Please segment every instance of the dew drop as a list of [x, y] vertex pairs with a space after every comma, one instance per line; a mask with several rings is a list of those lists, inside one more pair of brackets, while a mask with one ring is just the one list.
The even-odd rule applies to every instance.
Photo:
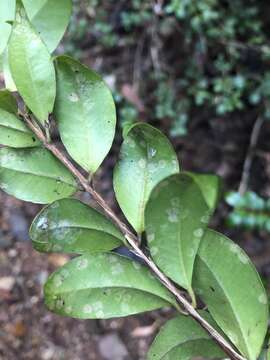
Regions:
[[90, 304], [86, 304], [85, 306], [84, 304], [83, 311], [84, 313], [88, 313], [88, 314], [92, 312], [93, 310], [92, 306]]
[[194, 236], [199, 238], [203, 236], [204, 232], [202, 228], [197, 228], [199, 229], [194, 230], [193, 234]]
[[87, 268], [88, 264], [88, 260], [84, 258], [83, 259], [79, 259], [77, 263], [77, 269], [82, 270], [86, 268]]
[[263, 293], [258, 297], [258, 301], [262, 304], [266, 305], [268, 301], [267, 302], [267, 298], [265, 294]]
[[68, 98], [71, 102], [78, 102], [79, 100], [79, 96], [75, 93], [71, 93]]

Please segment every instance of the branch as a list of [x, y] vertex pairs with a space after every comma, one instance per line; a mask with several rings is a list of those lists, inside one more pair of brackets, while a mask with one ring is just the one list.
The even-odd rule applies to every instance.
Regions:
[[246, 156], [243, 167], [242, 175], [240, 183], [238, 190], [238, 192], [242, 195], [247, 191], [250, 174], [252, 164], [254, 156], [254, 151], [256, 147], [258, 140], [261, 128], [264, 121], [264, 119], [263, 118], [259, 116], [256, 120], [253, 127], [251, 134], [250, 141]]
[[100, 194], [99, 194], [93, 189], [88, 180], [74, 165], [68, 158], [65, 153], [61, 152], [56, 145], [52, 143], [48, 143], [43, 131], [38, 124], [31, 119], [27, 114], [22, 114], [23, 117], [27, 125], [48, 150], [58, 158], [74, 176], [78, 182], [83, 187], [86, 192], [90, 194], [97, 203], [103, 210], [106, 215], [115, 223], [124, 235], [127, 242], [132, 248], [135, 254], [141, 258], [148, 266], [164, 286], [168, 289], [170, 293], [174, 295], [178, 302], [189, 315], [200, 324], [231, 359], [236, 360], [244, 360], [246, 359], [235, 351], [229, 342], [225, 339], [203, 318], [200, 315], [186, 299], [179, 289], [174, 284], [174, 283], [165, 276], [156, 265], [151, 258], [147, 256], [139, 246], [137, 237], [130, 231], [126, 224], [122, 222], [114, 212], [107, 204]]

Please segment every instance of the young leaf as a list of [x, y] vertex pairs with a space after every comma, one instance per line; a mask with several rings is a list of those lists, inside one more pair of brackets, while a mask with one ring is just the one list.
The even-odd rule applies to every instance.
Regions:
[[11, 92], [6, 89], [2, 89], [1, 91], [0, 89], [0, 108], [10, 113], [17, 115], [18, 108], [16, 99], [14, 97], [11, 93]]
[[12, 77], [19, 92], [27, 105], [41, 123], [45, 123], [53, 109], [56, 90], [55, 71], [48, 49], [39, 36], [35, 31], [29, 21], [20, 0], [17, 0], [17, 6], [16, 17], [9, 43], [8, 50], [9, 63]]
[[19, 149], [2, 148], [0, 151], [0, 188], [4, 191], [22, 200], [37, 203], [49, 203], [58, 199], [70, 196], [77, 190], [77, 185], [74, 179], [70, 173], [50, 152], [43, 148], [23, 149]]
[[120, 158], [114, 170], [114, 188], [118, 202], [127, 219], [138, 233], [142, 233], [144, 229], [144, 215], [146, 203], [153, 188], [162, 180], [168, 176], [179, 172], [179, 167], [177, 157], [172, 146], [166, 137], [158, 130], [147, 124], [141, 123], [137, 123], [128, 130], [121, 148]]
[[151, 254], [156, 263], [164, 272], [168, 276], [182, 287], [188, 290], [192, 297], [193, 293], [191, 283], [194, 263], [201, 239], [203, 235], [209, 219], [209, 209], [198, 186], [191, 176], [181, 173], [167, 178], [157, 185], [151, 194], [148, 204], [147, 204], [145, 217], [147, 238]]
[[206, 202], [210, 210], [214, 211], [216, 207], [220, 195], [221, 181], [219, 177], [214, 175], [198, 174], [197, 174], [189, 172], [188, 173], [194, 180], [200, 188]]
[[[215, 359], [219, 358], [223, 359], [227, 356], [225, 354], [210, 337], [204, 329], [194, 320], [190, 317], [181, 315], [166, 323], [157, 336], [151, 346], [146, 360], [188, 360], [199, 357], [210, 359]], [[200, 311], [200, 315], [206, 319], [211, 324], [216, 327], [212, 319], [206, 311]]]
[[93, 173], [97, 170], [100, 165], [109, 151], [114, 137], [116, 121], [116, 114], [114, 102], [109, 89], [100, 76], [75, 60], [66, 56], [61, 56], [56, 59], [57, 79], [57, 94], [55, 108], [55, 113], [59, 128], [61, 138], [67, 150], [73, 159], [81, 165], [84, 169]]
[[93, 319], [97, 318], [104, 319], [108, 318], [126, 316], [167, 306], [174, 305], [174, 300], [165, 288], [153, 276], [146, 267], [129, 259], [116, 254], [96, 254], [92, 255], [88, 254], [76, 258], [51, 275], [45, 286], [45, 300], [49, 309], [61, 315], [85, 319]]
[[0, 0], [0, 35], [1, 33], [0, 40], [0, 54], [3, 52], [6, 47], [11, 31], [12, 26], [6, 22], [14, 20], [15, 12], [15, 0]]
[[198, 252], [194, 269], [194, 278], [193, 285], [195, 290], [205, 303], [214, 319], [231, 341], [248, 359], [253, 360], [257, 359], [261, 349], [267, 329], [268, 315], [268, 303], [266, 293], [258, 274], [247, 256], [239, 246], [221, 234], [209, 229], [205, 234]]
[[123, 244], [124, 238], [120, 232], [104, 215], [75, 199], [63, 199], [55, 202], [42, 210], [35, 219], [30, 229], [30, 235], [35, 249], [42, 252], [63, 252], [80, 254], [94, 252], [109, 251]]
[[43, 40], [51, 53], [54, 51], [63, 36], [69, 21], [71, 15], [72, 5], [72, 0], [22, 0], [29, 18], [32, 24]]
[[[6, 111], [0, 108], [0, 144], [3, 145], [15, 148], [22, 148], [40, 146], [40, 143], [35, 136], [24, 124], [24, 123], [13, 114]], [[0, 95], [0, 105], [1, 103], [1, 93]]]

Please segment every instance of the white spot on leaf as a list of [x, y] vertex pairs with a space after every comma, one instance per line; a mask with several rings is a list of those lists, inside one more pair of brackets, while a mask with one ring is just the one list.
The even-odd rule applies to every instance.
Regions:
[[83, 259], [79, 259], [77, 262], [77, 269], [82, 270], [86, 268], [87, 268], [88, 264], [88, 260], [84, 258]]
[[199, 229], [194, 230], [193, 234], [194, 236], [199, 238], [203, 236], [204, 232], [202, 228], [197, 228]]
[[262, 304], [266, 305], [268, 301], [267, 296], [263, 293], [258, 297], [258, 301]]
[[68, 98], [71, 102], [78, 102], [79, 100], [79, 96], [75, 93], [71, 93]]
[[145, 169], [146, 165], [146, 160], [142, 158], [142, 159], [139, 160], [138, 164], [140, 168]]

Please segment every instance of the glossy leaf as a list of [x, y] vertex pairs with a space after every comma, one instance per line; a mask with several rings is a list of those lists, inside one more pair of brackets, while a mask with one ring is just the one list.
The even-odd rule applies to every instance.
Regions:
[[42, 148], [24, 149], [19, 149], [2, 148], [0, 151], [0, 189], [22, 200], [37, 203], [49, 203], [58, 199], [70, 196], [76, 191], [76, 183], [69, 171], [48, 151]]
[[53, 52], [57, 46], [63, 36], [69, 21], [71, 15], [72, 5], [72, 1], [70, 0], [22, 0], [29, 18], [32, 24], [43, 40], [47, 46], [50, 52]]
[[100, 165], [109, 151], [111, 147], [115, 132], [116, 116], [115, 107], [113, 99], [109, 89], [100, 76], [93, 71], [74, 60], [66, 56], [61, 56], [56, 59], [57, 78], [57, 95], [55, 109], [55, 115], [58, 123], [61, 138], [67, 150], [73, 159], [78, 163], [86, 170], [94, 173]]
[[10, 113], [12, 113], [16, 115], [18, 110], [17, 102], [13, 95], [7, 89], [4, 89], [0, 90], [0, 108]]
[[[15, 148], [21, 148], [39, 146], [40, 143], [35, 136], [24, 124], [22, 121], [13, 114], [6, 111], [0, 108], [0, 144], [3, 145]], [[1, 97], [0, 102], [1, 104]]]
[[188, 172], [188, 173], [195, 181], [200, 188], [206, 202], [210, 210], [214, 211], [217, 205], [218, 200], [220, 195], [221, 181], [219, 177], [214, 175], [204, 174], [199, 174]]
[[11, 25], [6, 22], [14, 20], [15, 12], [15, 0], [0, 0], [0, 35], [1, 33], [0, 40], [0, 54], [3, 52], [6, 47], [11, 31]]
[[75, 199], [63, 199], [55, 202], [42, 210], [35, 219], [30, 230], [30, 235], [35, 249], [42, 252], [63, 252], [80, 254], [94, 252], [109, 251], [123, 244], [124, 240], [123, 236], [117, 228], [103, 215], [96, 210]]
[[194, 268], [194, 288], [207, 306], [214, 319], [231, 341], [248, 359], [253, 360], [257, 359], [261, 349], [267, 329], [268, 315], [268, 302], [264, 287], [255, 268], [241, 248], [223, 235], [208, 229], [201, 243]]
[[[210, 337], [204, 329], [194, 320], [188, 316], [180, 315], [166, 323], [157, 336], [151, 346], [146, 360], [189, 360], [197, 357], [211, 359], [226, 358], [225, 354]], [[213, 321], [206, 311], [200, 311], [200, 315], [213, 325]]]
[[17, 1], [17, 10], [16, 17], [9, 43], [8, 51], [9, 63], [12, 77], [19, 92], [26, 104], [41, 123], [45, 123], [53, 109], [56, 90], [55, 71], [48, 49], [30, 23], [22, 6], [20, 1]]
[[123, 212], [136, 231], [141, 234], [144, 229], [144, 215], [146, 203], [149, 198], [151, 192], [156, 185], [162, 180], [168, 176], [179, 172], [179, 167], [177, 157], [168, 139], [158, 130], [147, 124], [139, 123], [131, 127], [127, 133], [121, 148], [120, 157], [114, 171], [114, 188], [117, 200]]
[[129, 259], [116, 254], [104, 254], [84, 255], [76, 258], [54, 273], [50, 277], [45, 286], [45, 300], [48, 308], [58, 314], [78, 318], [89, 319], [93, 319], [97, 318], [102, 319], [125, 316], [147, 311], [174, 304], [174, 300], [164, 287], [153, 276], [146, 267]]
[[188, 290], [191, 296], [193, 295], [191, 283], [194, 263], [200, 242], [202, 238], [209, 219], [209, 209], [198, 186], [191, 176], [184, 173], [170, 176], [157, 185], [151, 194], [149, 201], [147, 205], [145, 215], [147, 239], [151, 255], [156, 263], [163, 271], [169, 277], [184, 288]]

